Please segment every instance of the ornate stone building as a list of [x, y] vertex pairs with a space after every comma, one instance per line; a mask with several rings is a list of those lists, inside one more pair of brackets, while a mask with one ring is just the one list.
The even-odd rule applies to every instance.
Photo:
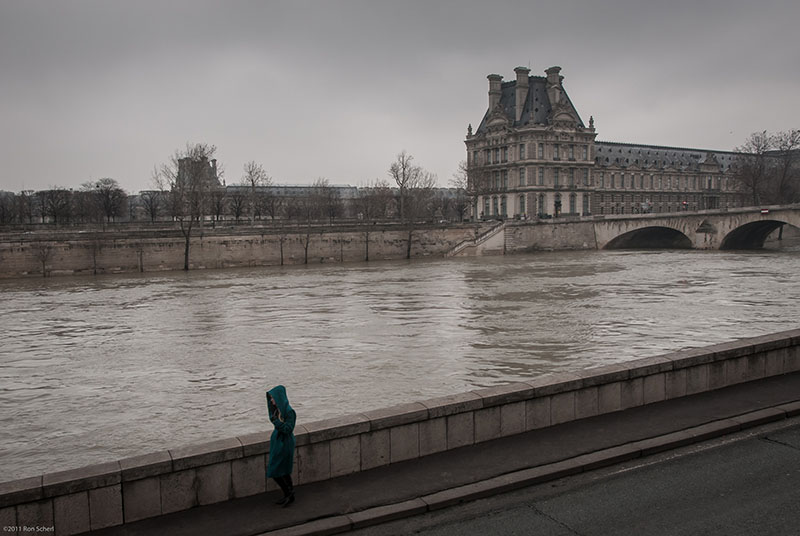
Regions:
[[622, 214], [706, 209], [741, 205], [741, 196], [728, 172], [737, 153], [595, 141], [596, 132], [592, 118], [585, 124], [566, 93], [559, 66], [545, 70], [546, 76], [529, 76], [529, 68], [516, 67], [516, 80], [505, 83], [500, 75], [489, 75], [489, 107], [474, 134], [469, 126], [466, 140], [469, 187], [474, 196], [472, 215], [478, 219], [501, 217], [524, 218], [542, 218], [604, 214]]

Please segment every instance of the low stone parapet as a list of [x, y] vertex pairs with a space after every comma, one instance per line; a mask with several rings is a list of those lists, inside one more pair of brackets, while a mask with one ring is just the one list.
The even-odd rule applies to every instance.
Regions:
[[[800, 329], [704, 347], [682, 350], [660, 356], [584, 370], [580, 372], [546, 375], [527, 381], [473, 391], [297, 425], [294, 481], [300, 484], [323, 480], [548, 426], [738, 384], [767, 377], [800, 371]], [[54, 527], [56, 534], [71, 535], [269, 491], [275, 485], [264, 476], [269, 449], [269, 432], [261, 432], [42, 476], [0, 483], [0, 524], [6, 527]]]

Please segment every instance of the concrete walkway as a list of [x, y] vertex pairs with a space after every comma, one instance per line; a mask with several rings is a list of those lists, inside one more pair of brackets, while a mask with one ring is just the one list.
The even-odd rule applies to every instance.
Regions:
[[297, 502], [285, 510], [273, 504], [280, 492], [274, 492], [193, 509], [91, 533], [98, 536], [145, 535], [206, 535], [227, 536], [332, 534], [444, 507], [461, 502], [531, 485], [723, 435], [751, 426], [800, 414], [800, 372], [568, 423], [386, 466], [338, 478], [296, 487]]

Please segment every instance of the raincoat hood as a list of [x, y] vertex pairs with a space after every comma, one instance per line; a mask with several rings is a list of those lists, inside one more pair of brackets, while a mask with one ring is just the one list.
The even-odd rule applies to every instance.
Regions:
[[271, 396], [280, 413], [285, 416], [292, 410], [287, 397], [285, 386], [279, 385], [267, 391], [267, 395]]

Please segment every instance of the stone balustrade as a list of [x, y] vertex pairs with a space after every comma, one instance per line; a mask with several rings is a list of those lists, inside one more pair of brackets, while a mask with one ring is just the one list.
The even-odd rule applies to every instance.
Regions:
[[[547, 375], [526, 381], [297, 425], [294, 482], [301, 484], [333, 478], [513, 434], [768, 377], [800, 371], [800, 329], [677, 352], [573, 373]], [[71, 535], [273, 490], [274, 485], [264, 477], [269, 448], [269, 432], [262, 432], [154, 453], [69, 471], [0, 483], [0, 526], [54, 527], [57, 535]]]

